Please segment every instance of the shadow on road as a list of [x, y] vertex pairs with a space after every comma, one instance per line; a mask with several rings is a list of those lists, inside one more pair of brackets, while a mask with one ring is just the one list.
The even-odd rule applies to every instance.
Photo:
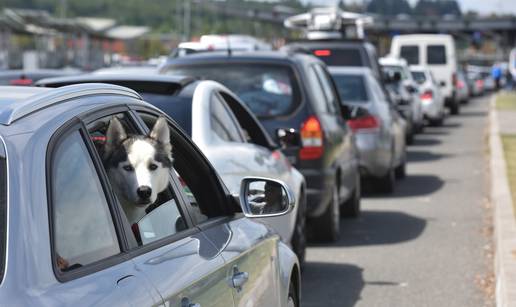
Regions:
[[487, 111], [463, 111], [465, 112], [460, 112], [462, 113], [458, 116], [461, 117], [486, 117], [488, 113]]
[[363, 270], [359, 267], [348, 264], [317, 262], [306, 262], [302, 276], [302, 307], [338, 306], [341, 307], [354, 306], [360, 298], [360, 294], [364, 286], [364, 282], [362, 274]]
[[432, 127], [433, 128], [426, 128], [424, 132], [422, 133], [426, 136], [439, 136], [451, 134], [450, 133], [449, 131], [440, 130]]
[[417, 137], [414, 139], [414, 143], [411, 145], [409, 146], [432, 146], [441, 144], [443, 142], [439, 139], [433, 138], [423, 138]]
[[309, 245], [315, 247], [332, 246], [346, 247], [372, 245], [394, 244], [412, 240], [420, 236], [426, 226], [426, 220], [418, 217], [401, 212], [395, 211], [370, 211], [364, 210], [358, 218], [354, 219], [347, 219], [342, 221], [340, 230], [341, 236], [339, 241], [330, 244], [316, 243], [312, 243]]
[[364, 183], [370, 186], [364, 186], [363, 198], [392, 198], [415, 197], [423, 197], [435, 193], [443, 187], [445, 182], [440, 177], [433, 175], [412, 175], [408, 174], [406, 178], [398, 182], [394, 193], [389, 195], [378, 193], [374, 193], [374, 183]]
[[428, 151], [420, 150], [413, 150], [412, 148], [408, 148], [407, 152], [408, 154], [407, 158], [407, 162], [411, 163], [416, 162], [426, 162], [438, 160], [452, 156], [449, 154], [445, 154]]

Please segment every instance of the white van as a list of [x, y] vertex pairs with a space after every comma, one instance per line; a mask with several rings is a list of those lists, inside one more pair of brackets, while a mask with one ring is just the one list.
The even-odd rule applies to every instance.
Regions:
[[427, 66], [430, 70], [440, 85], [446, 102], [446, 106], [449, 107], [452, 114], [459, 114], [460, 103], [455, 96], [455, 90], [457, 74], [457, 61], [454, 41], [452, 35], [440, 34], [412, 34], [410, 35], [399, 35], [394, 37], [392, 41], [390, 55], [396, 57], [403, 58], [411, 65]]

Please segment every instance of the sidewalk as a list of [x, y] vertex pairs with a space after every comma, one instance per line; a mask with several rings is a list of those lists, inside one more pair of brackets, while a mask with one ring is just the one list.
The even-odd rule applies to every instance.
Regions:
[[501, 134], [512, 134], [516, 136], [516, 109], [512, 110], [497, 110], [495, 104], [496, 95], [491, 101], [490, 124], [490, 160], [491, 182], [491, 200], [494, 208], [495, 248], [496, 300], [496, 305], [500, 307], [516, 306], [516, 216], [513, 208], [513, 204], [507, 172], [507, 164], [505, 160], [501, 137]]

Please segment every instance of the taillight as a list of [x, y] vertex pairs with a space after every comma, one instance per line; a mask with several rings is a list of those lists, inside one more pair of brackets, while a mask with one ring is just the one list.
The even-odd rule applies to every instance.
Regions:
[[465, 85], [463, 81], [459, 80], [458, 80], [456, 84], [457, 88], [461, 89], [465, 87]]
[[380, 126], [380, 121], [377, 117], [370, 115], [366, 115], [368, 116], [365, 116], [349, 120], [348, 121], [347, 123], [350, 128], [355, 132], [359, 130], [371, 130], [378, 129]]
[[457, 76], [457, 75], [458, 74], [454, 73], [452, 75], [452, 83], [450, 84], [454, 85], [452, 84], [457, 84], [457, 79], [458, 81]]
[[302, 147], [299, 152], [299, 159], [304, 160], [317, 159], [321, 157], [324, 151], [323, 144], [323, 133], [322, 128], [320, 122], [317, 117], [311, 116], [302, 124], [300, 132], [302, 143]]
[[325, 49], [321, 50], [316, 50], [314, 51], [314, 55], [320, 57], [326, 57], [331, 55], [331, 50]]
[[19, 79], [15, 79], [10, 81], [10, 85], [21, 86], [29, 86], [33, 84], [33, 80], [31, 79], [21, 78]]
[[477, 82], [476, 83], [477, 87], [478, 87], [482, 88], [484, 84], [484, 81], [480, 79], [475, 81]]
[[420, 95], [420, 99], [423, 100], [429, 100], [433, 99], [433, 92], [429, 90], [426, 91]]

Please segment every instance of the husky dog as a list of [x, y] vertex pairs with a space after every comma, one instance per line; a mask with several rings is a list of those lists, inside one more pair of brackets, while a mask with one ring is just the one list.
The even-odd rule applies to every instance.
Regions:
[[109, 178], [116, 194], [131, 225], [138, 222], [146, 213], [146, 208], [157, 200], [159, 194], [165, 190], [169, 181], [169, 170], [172, 166], [173, 162], [169, 128], [165, 117], [159, 117], [148, 136], [140, 135], [128, 135], [118, 118], [113, 117], [110, 121], [106, 134], [106, 140], [102, 152], [103, 161]]

